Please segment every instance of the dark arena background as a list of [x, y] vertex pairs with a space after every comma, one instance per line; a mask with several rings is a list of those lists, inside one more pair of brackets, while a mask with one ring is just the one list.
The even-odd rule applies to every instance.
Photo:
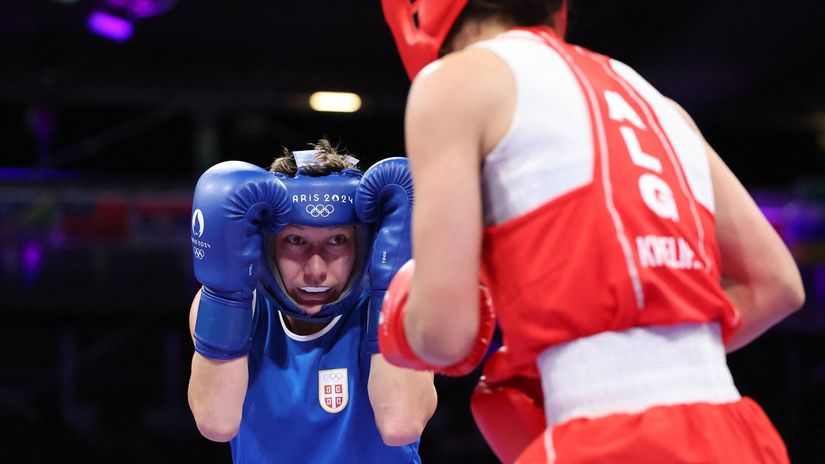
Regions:
[[[229, 444], [210, 442], [198, 434], [185, 397], [192, 350], [187, 328], [188, 306], [197, 287], [192, 270], [189, 236], [192, 191], [199, 173], [221, 160], [242, 159], [265, 167], [285, 147], [300, 149], [324, 135], [345, 146], [367, 166], [382, 157], [403, 155], [403, 109], [409, 84], [380, 11], [380, 1], [4, 0], [0, 9], [0, 321], [0, 460], [12, 463], [49, 463], [71, 458], [91, 463], [229, 463]], [[569, 40], [627, 62], [690, 112], [711, 143], [748, 188], [795, 255], [806, 283], [806, 307], [728, 359], [738, 388], [761, 403], [787, 443], [793, 463], [825, 463], [825, 2], [817, 0], [759, 1], [733, 0], [685, 2], [578, 0], [571, 20]], [[468, 401], [479, 372], [461, 379], [438, 378], [439, 404], [419, 447], [424, 463], [496, 462], [470, 418]], [[361, 109], [350, 113], [313, 111], [307, 101], [315, 91], [346, 91], [360, 95]]]

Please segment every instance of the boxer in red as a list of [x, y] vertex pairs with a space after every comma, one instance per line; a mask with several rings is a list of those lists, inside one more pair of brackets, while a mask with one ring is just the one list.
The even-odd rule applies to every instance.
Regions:
[[[399, 365], [455, 374], [467, 371], [481, 361], [495, 316], [501, 327], [505, 349], [487, 361], [485, 382], [473, 402], [477, 423], [494, 450], [505, 462], [612, 463], [783, 463], [789, 460], [782, 440], [759, 406], [736, 391], [724, 354], [746, 344], [802, 305], [805, 293], [793, 257], [738, 180], [708, 144], [687, 114], [626, 64], [563, 41], [568, 4], [563, 0], [383, 0], [384, 13], [412, 82], [405, 118], [406, 143], [417, 194], [413, 223], [414, 262], [398, 271], [385, 301], [379, 336], [383, 356]], [[536, 416], [545, 420], [536, 430]]]

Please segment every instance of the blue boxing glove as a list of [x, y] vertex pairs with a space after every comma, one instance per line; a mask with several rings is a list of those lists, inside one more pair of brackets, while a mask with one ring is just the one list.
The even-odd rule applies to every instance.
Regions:
[[360, 181], [355, 197], [355, 207], [357, 215], [362, 222], [376, 224], [375, 236], [369, 261], [368, 268], [371, 291], [368, 313], [368, 330], [366, 342], [366, 351], [373, 353], [379, 352], [378, 341], [378, 321], [384, 296], [391, 280], [399, 268], [410, 259], [412, 254], [411, 233], [411, 221], [414, 191], [412, 178], [406, 158], [396, 157], [382, 160], [367, 170]]
[[272, 174], [257, 166], [239, 161], [227, 161], [215, 165], [202, 174], [196, 185], [193, 201], [192, 234], [194, 269], [196, 279], [203, 285], [194, 332], [195, 350], [204, 356], [217, 359], [230, 359], [246, 355], [250, 349], [253, 314], [253, 296], [257, 283], [263, 234], [275, 234], [286, 225], [291, 207], [285, 185]]

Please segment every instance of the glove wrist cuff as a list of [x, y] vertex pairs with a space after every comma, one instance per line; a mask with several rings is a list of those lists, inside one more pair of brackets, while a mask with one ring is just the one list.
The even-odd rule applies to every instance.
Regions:
[[225, 360], [243, 356], [248, 353], [251, 345], [251, 339], [254, 299], [244, 300], [233, 300], [221, 297], [214, 292], [204, 287], [200, 300], [194, 334], [196, 351], [206, 357]]
[[380, 316], [383, 302], [386, 292], [385, 290], [373, 290], [370, 296], [367, 317], [367, 334], [365, 338], [365, 351], [368, 353], [380, 353], [380, 348], [378, 338], [378, 329]]

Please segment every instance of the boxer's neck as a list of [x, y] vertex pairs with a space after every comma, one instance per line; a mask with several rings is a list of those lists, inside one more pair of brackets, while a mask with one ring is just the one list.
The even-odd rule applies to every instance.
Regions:
[[297, 335], [311, 335], [321, 330], [329, 324], [329, 321], [323, 322], [313, 322], [305, 321], [293, 318], [290, 316], [285, 314], [284, 320], [288, 329]]

